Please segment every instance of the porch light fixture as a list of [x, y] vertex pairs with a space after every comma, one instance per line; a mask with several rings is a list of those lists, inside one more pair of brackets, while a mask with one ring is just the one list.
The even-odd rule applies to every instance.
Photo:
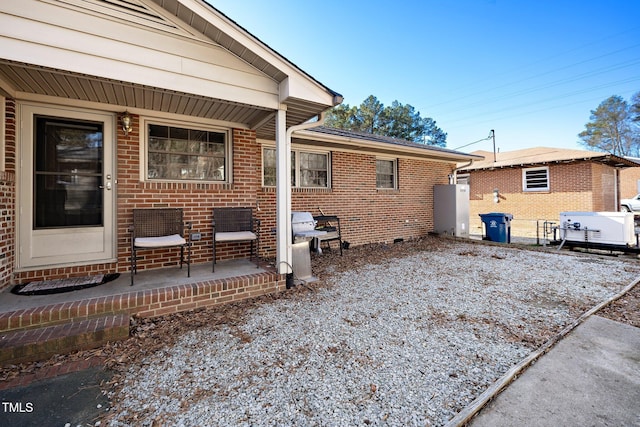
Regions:
[[125, 136], [129, 134], [128, 133], [132, 131], [132, 119], [128, 111], [125, 111], [121, 116], [120, 118], [122, 126], [122, 128], [125, 134]]
[[493, 191], [493, 199], [494, 203], [499, 203], [499, 189], [495, 188]]

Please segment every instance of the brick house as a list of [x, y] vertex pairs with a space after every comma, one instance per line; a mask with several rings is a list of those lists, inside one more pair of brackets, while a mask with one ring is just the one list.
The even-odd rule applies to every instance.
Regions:
[[[341, 216], [344, 238], [355, 245], [424, 235], [433, 229], [433, 185], [446, 183], [458, 163], [480, 157], [393, 139], [319, 128], [324, 111], [342, 102], [342, 98], [202, 0], [26, 0], [19, 2], [2, 2], [0, 9], [0, 147], [0, 289], [27, 281], [129, 271], [131, 209], [138, 207], [179, 207], [203, 238], [193, 246], [193, 263], [212, 262], [212, 208], [222, 206], [250, 206], [262, 222], [261, 256], [276, 257], [277, 272], [270, 272], [259, 292], [272, 292], [291, 262], [290, 212], [296, 209]], [[168, 266], [166, 255], [161, 249], [146, 256], [138, 263], [140, 271]], [[229, 245], [219, 248], [219, 260], [246, 256], [248, 251]], [[132, 121], [125, 127], [124, 116]]]
[[[483, 228], [479, 213], [502, 212], [512, 214], [511, 231], [513, 236], [536, 237], [537, 224], [542, 224], [545, 220], [558, 222], [560, 212], [571, 211], [617, 211], [620, 198], [620, 172], [638, 165], [633, 161], [606, 153], [542, 147], [495, 153], [484, 151], [471, 153], [485, 157], [483, 161], [475, 161], [471, 164], [460, 164], [456, 181], [470, 184], [470, 231], [481, 235]], [[495, 191], [498, 195], [496, 203]]]
[[640, 193], [640, 158], [636, 158], [630, 157], [628, 159], [638, 163], [639, 165], [635, 167], [626, 168], [620, 172], [620, 193], [621, 199], [631, 198], [635, 196]]

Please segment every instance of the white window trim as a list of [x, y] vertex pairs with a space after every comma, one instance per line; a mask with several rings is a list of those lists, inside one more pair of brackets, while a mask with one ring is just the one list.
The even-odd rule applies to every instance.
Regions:
[[5, 162], [6, 140], [6, 101], [5, 97], [0, 95], [0, 171], [5, 171]]
[[468, 173], [464, 174], [457, 174], [456, 177], [456, 183], [454, 184], [459, 184], [470, 185], [470, 174]]
[[[140, 117], [140, 139], [139, 144], [141, 156], [140, 157], [140, 182], [160, 182], [183, 183], [196, 183], [223, 184], [232, 183], [233, 172], [232, 153], [233, 145], [231, 129], [198, 122], [191, 122], [177, 121], [169, 119], [148, 117]], [[225, 133], [225, 164], [226, 168], [225, 175], [225, 180], [182, 180], [160, 179], [148, 179], [148, 130], [149, 124], [163, 125], [182, 128], [203, 130], [215, 132]]]
[[[522, 184], [523, 192], [546, 192], [550, 191], [550, 183], [549, 166], [544, 167], [526, 168], [522, 170]], [[539, 171], [544, 169], [546, 172], [546, 181], [547, 185], [543, 188], [527, 188], [527, 171]]]
[[[399, 179], [398, 159], [393, 157], [376, 157], [376, 189], [382, 191], [391, 191], [399, 189], [398, 183]], [[378, 187], [377, 182], [377, 160], [386, 161], [391, 161], [393, 164], [393, 168], [394, 182], [392, 188], [382, 187]]]
[[[316, 148], [309, 148], [305, 146], [292, 146], [291, 151], [295, 153], [295, 165], [292, 165], [294, 169], [296, 185], [291, 188], [306, 189], [328, 189], [332, 188], [332, 180], [331, 173], [332, 169], [331, 162], [332, 158], [331, 151], [315, 149]], [[300, 186], [301, 179], [300, 178], [300, 152], [327, 155], [327, 186], [323, 187], [306, 187]], [[275, 145], [269, 144], [263, 144], [261, 148], [261, 181], [263, 187], [272, 188], [276, 187], [273, 185], [265, 185], [264, 180], [264, 149], [276, 149]]]

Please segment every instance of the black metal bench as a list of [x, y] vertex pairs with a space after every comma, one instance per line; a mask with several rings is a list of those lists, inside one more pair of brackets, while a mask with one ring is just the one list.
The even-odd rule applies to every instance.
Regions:
[[338, 216], [332, 215], [322, 215], [313, 217], [316, 222], [317, 222], [315, 230], [326, 231], [326, 234], [317, 237], [319, 246], [322, 242], [326, 242], [330, 250], [331, 247], [329, 242], [338, 240], [341, 257], [343, 254], [343, 244], [341, 234], [340, 220]]
[[186, 260], [188, 277], [190, 277], [191, 248], [190, 230], [185, 233], [185, 229], [191, 230], [192, 226], [190, 222], [183, 222], [183, 210], [178, 208], [155, 208], [151, 209], [133, 209], [133, 225], [129, 228], [131, 235], [131, 286], [134, 286], [134, 276], [137, 272], [137, 252], [141, 250], [152, 250], [162, 248], [180, 247], [180, 269], [185, 261], [184, 257], [185, 247], [188, 251]]
[[228, 242], [250, 242], [251, 246], [250, 259], [255, 255], [257, 267], [259, 268], [260, 220], [253, 217], [252, 208], [213, 208], [213, 270], [215, 273], [216, 253], [216, 244]]

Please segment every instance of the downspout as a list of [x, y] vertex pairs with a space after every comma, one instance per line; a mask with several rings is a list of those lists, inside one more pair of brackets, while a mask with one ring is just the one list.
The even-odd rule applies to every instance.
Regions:
[[325, 112], [321, 112], [318, 116], [318, 120], [311, 122], [306, 122], [302, 124], [289, 127], [285, 133], [285, 166], [284, 171], [286, 175], [285, 180], [286, 184], [278, 188], [280, 189], [285, 188], [284, 203], [278, 206], [282, 206], [282, 212], [277, 212], [277, 223], [278, 227], [284, 226], [285, 234], [280, 233], [276, 234], [279, 239], [284, 239], [285, 245], [277, 244], [278, 248], [286, 247], [285, 253], [279, 253], [283, 251], [278, 251], [277, 256], [277, 269], [279, 274], [292, 274], [292, 243], [291, 220], [291, 206], [292, 202], [291, 181], [291, 142], [293, 133], [297, 131], [310, 129], [316, 127], [323, 126], [325, 119]]
[[471, 159], [468, 164], [463, 165], [459, 167], [455, 168], [449, 176], [449, 184], [456, 184], [457, 180], [457, 172], [471, 166], [473, 164], [474, 160], [475, 159]]
[[324, 111], [317, 116], [319, 120], [312, 122], [306, 122], [299, 125], [295, 125], [288, 128], [286, 132], [287, 144], [290, 145], [291, 141], [292, 134], [297, 131], [310, 129], [313, 128], [318, 127], [323, 125], [325, 120], [326, 114]]

